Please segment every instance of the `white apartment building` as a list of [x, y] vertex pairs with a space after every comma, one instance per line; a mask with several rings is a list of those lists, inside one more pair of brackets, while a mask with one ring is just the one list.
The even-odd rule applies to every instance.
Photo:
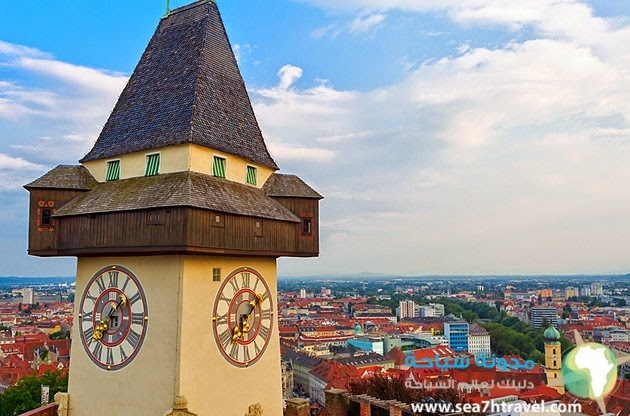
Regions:
[[491, 351], [490, 334], [482, 327], [476, 324], [472, 324], [469, 326], [468, 345], [468, 352], [475, 355], [484, 352], [487, 356], [491, 356]]

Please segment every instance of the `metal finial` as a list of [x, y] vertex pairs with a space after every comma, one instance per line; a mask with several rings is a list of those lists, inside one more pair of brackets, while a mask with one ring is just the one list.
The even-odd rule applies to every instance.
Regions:
[[166, 0], [166, 9], [165, 14], [161, 17], [164, 18], [165, 18], [169, 16], [170, 12], [170, 0]]

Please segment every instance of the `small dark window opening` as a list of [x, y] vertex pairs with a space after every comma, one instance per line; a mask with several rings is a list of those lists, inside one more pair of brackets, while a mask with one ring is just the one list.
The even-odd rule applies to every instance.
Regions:
[[306, 218], [302, 218], [302, 235], [312, 235], [312, 218], [308, 217]]
[[221, 269], [219, 268], [213, 268], [213, 281], [216, 282], [220, 282], [221, 280]]
[[43, 208], [41, 209], [40, 226], [45, 227], [52, 227], [52, 221], [53, 209], [51, 208]]

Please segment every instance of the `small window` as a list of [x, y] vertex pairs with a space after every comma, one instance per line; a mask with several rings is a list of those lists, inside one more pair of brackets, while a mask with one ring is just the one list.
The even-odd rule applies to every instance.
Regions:
[[43, 227], [52, 227], [52, 218], [53, 212], [54, 212], [52, 208], [42, 208], [40, 212], [40, 226]]
[[247, 166], [247, 179], [246, 177], [247, 184], [256, 185], [257, 183], [257, 168], [253, 166]]
[[219, 268], [213, 268], [213, 281], [216, 282], [220, 282], [221, 280], [221, 269]]
[[225, 227], [224, 216], [221, 214], [213, 214], [212, 217], [211, 227], [218, 227], [222, 228]]
[[120, 162], [119, 160], [115, 160], [113, 161], [108, 161], [107, 164], [106, 181], [110, 181], [117, 180], [120, 178]]
[[254, 232], [254, 236], [257, 237], [262, 237], [263, 233], [263, 229], [262, 222], [261, 220], [256, 220], [255, 223]]
[[160, 155], [158, 154], [150, 154], [152, 155], [147, 155], [146, 160], [146, 165], [145, 176], [153, 176], [158, 174], [159, 172], [160, 160]]
[[213, 161], [213, 176], [224, 178], [226, 177], [226, 159], [218, 156], [214, 156]]
[[302, 235], [312, 235], [312, 218], [308, 217], [304, 218], [302, 218]]

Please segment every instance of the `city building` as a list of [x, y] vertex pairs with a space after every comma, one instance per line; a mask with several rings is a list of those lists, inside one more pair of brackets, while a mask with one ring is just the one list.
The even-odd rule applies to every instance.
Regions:
[[411, 318], [416, 317], [416, 306], [417, 306], [415, 302], [411, 300], [401, 300], [397, 309], [397, 314], [400, 319]]
[[443, 304], [435, 303], [429, 303], [429, 306], [433, 308], [435, 311], [435, 316], [438, 317], [444, 316], [445, 312], [445, 307]]
[[30, 305], [35, 304], [34, 293], [33, 289], [31, 288], [23, 288], [22, 291], [23, 300], [22, 303], [26, 305]]
[[448, 341], [450, 349], [456, 352], [468, 351], [469, 324], [462, 320], [451, 322], [444, 322], [444, 335]]
[[569, 299], [570, 298], [579, 296], [579, 288], [569, 286], [565, 288], [565, 299]]
[[383, 338], [379, 337], [375, 337], [363, 335], [361, 336], [357, 336], [348, 340], [347, 342], [348, 346], [354, 347], [363, 351], [374, 352], [383, 355], [384, 353], [384, 345]]
[[600, 282], [592, 282], [591, 285], [591, 292], [592, 296], [600, 296], [604, 294], [603, 291], [603, 284]]
[[591, 286], [582, 286], [580, 289], [580, 296], [592, 296], [592, 293]]
[[282, 386], [283, 398], [286, 399], [293, 397], [294, 385], [292, 363], [283, 361], [281, 367], [281, 374]]
[[531, 310], [531, 316], [530, 321], [532, 325], [536, 330], [542, 327], [544, 321], [546, 321], [548, 325], [557, 326], [558, 316], [557, 310], [552, 307], [533, 307]]
[[491, 353], [491, 348], [490, 335], [485, 329], [477, 324], [471, 324], [469, 327], [468, 343], [468, 347], [467, 351], [472, 354], [476, 355], [480, 353], [484, 353], [489, 357]]

